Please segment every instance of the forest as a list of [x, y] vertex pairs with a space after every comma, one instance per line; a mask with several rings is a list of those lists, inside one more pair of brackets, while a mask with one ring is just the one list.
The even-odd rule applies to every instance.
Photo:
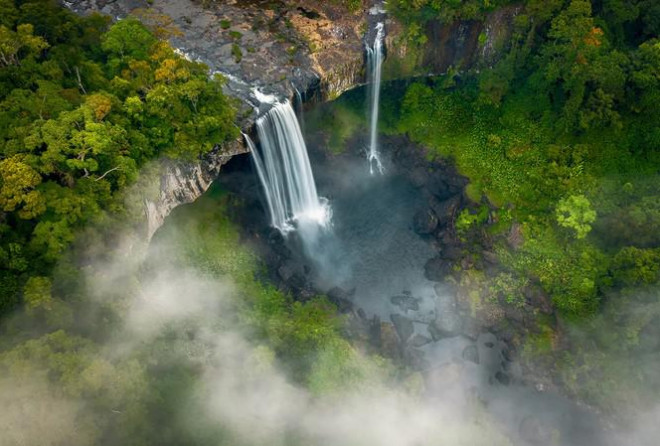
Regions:
[[[331, 287], [289, 287], [280, 266], [273, 267], [264, 245], [277, 246], [274, 228], [253, 229], [253, 207], [266, 214], [265, 201], [232, 190], [221, 180], [194, 203], [175, 209], [145, 248], [144, 258], [133, 252], [143, 234], [144, 198], [157, 195], [158, 162], [193, 163], [241, 138], [244, 108], [227, 86], [232, 79], [175, 49], [181, 31], [169, 16], [151, 11], [151, 0], [120, 21], [99, 12], [80, 16], [53, 0], [0, 0], [0, 408], [0, 445], [256, 445], [260, 444], [507, 445], [573, 445], [560, 428], [535, 431], [536, 440], [508, 431], [477, 395], [444, 401], [428, 411], [422, 403], [430, 378], [416, 367], [403, 338], [399, 353], [389, 355], [383, 341], [376, 347], [361, 330], [368, 318], [343, 310]], [[557, 393], [603, 419], [610, 432], [655, 428], [660, 414], [660, 3], [655, 0], [389, 0], [382, 11], [400, 30], [388, 43], [377, 130], [381, 138], [406, 138], [424, 149], [425, 163], [451, 163], [466, 181], [464, 202], [447, 228], [459, 242], [461, 260], [449, 267], [448, 283], [470, 297], [473, 313], [492, 305], [504, 314], [524, 312], [524, 324], [499, 324], [515, 334], [515, 360], [532, 376], [548, 377]], [[514, 10], [510, 33], [494, 43], [499, 56], [493, 64], [427, 75], [423, 59], [435, 26], [482, 22], [501, 9]], [[370, 91], [359, 86], [330, 103], [305, 105], [306, 121], [297, 115], [311, 151], [326, 151], [310, 158], [314, 172], [330, 168], [316, 160], [343, 157], [367, 134], [370, 116], [364, 110]], [[251, 2], [288, 30], [295, 26], [281, 11], [315, 7], [356, 18], [378, 2], [352, 0], [331, 2]], [[609, 441], [645, 445], [654, 434], [622, 434]], [[529, 289], [540, 289], [551, 307], [547, 312], [529, 304]], [[496, 257], [497, 268], [483, 271], [485, 244]], [[211, 10], [224, 2], [193, 2], [197, 7]], [[426, 423], [426, 419], [449, 419], [449, 427]], [[485, 29], [478, 37], [478, 49], [484, 49], [488, 36]], [[322, 139], [326, 148], [310, 147]]]

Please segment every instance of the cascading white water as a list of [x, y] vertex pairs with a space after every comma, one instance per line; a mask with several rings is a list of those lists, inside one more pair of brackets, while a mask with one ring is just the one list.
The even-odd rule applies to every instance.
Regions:
[[251, 139], [246, 134], [246, 139], [251, 150], [259, 178], [265, 193], [272, 226], [285, 233], [297, 228], [302, 229], [301, 235], [304, 239], [306, 235], [315, 233], [316, 228], [329, 226], [331, 217], [331, 211], [327, 200], [318, 196], [306, 146], [294, 111], [289, 102], [277, 103], [263, 116], [256, 120], [257, 131], [263, 152], [258, 151]]
[[299, 124], [303, 135], [305, 134], [305, 122], [303, 104], [303, 97], [301, 93], [298, 89], [294, 87], [295, 91], [296, 103], [295, 109]]
[[369, 81], [370, 111], [370, 136], [368, 158], [371, 173], [373, 174], [374, 163], [381, 174], [383, 170], [378, 149], [377, 132], [379, 109], [379, 105], [383, 56], [384, 24], [381, 22], [376, 25], [376, 36], [372, 47], [367, 46], [367, 60]]

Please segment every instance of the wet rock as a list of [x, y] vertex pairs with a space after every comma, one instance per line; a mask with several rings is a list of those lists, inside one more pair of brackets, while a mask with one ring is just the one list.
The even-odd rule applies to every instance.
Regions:
[[410, 339], [409, 344], [413, 347], [420, 347], [429, 343], [432, 342], [432, 339], [427, 337], [420, 334], [416, 334]]
[[470, 345], [466, 347], [465, 348], [462, 353], [462, 357], [464, 360], [472, 362], [476, 364], [479, 364], [478, 350], [476, 346], [477, 345]]
[[429, 326], [429, 330], [436, 339], [447, 337], [451, 337], [460, 334], [462, 327], [462, 319], [458, 313], [451, 311], [444, 311], [438, 313], [436, 320]]
[[429, 361], [425, 358], [424, 352], [421, 351], [415, 348], [407, 348], [404, 353], [404, 359], [413, 369], [418, 370], [424, 370], [429, 369], [430, 365]]
[[267, 242], [271, 250], [278, 255], [284, 259], [288, 259], [292, 257], [292, 252], [290, 248], [286, 244], [284, 237], [280, 231], [274, 228], [269, 227], [266, 236]]
[[455, 262], [459, 260], [463, 257], [462, 249], [459, 247], [454, 245], [450, 245], [444, 247], [440, 254], [440, 257], [448, 261]]
[[480, 332], [480, 327], [478, 321], [471, 317], [467, 317], [463, 319], [463, 324], [461, 333], [465, 336], [473, 340], [477, 340], [479, 336]]
[[445, 200], [440, 200], [435, 197], [431, 197], [428, 201], [431, 208], [437, 216], [439, 226], [446, 226], [451, 222], [460, 204], [461, 199], [460, 195], [456, 195]]
[[303, 273], [303, 269], [302, 269], [301, 265], [291, 260], [287, 260], [281, 265], [279, 267], [277, 271], [280, 278], [285, 282], [290, 280], [294, 275]]
[[[306, 288], [307, 281], [304, 272], [304, 266], [298, 262], [291, 260], [287, 260], [277, 268], [277, 273], [281, 280], [294, 289], [302, 289]], [[314, 294], [313, 290], [311, 293]]]
[[510, 378], [507, 374], [502, 371], [498, 371], [495, 375], [495, 379], [501, 384], [507, 387], [510, 383]]
[[380, 322], [378, 328], [379, 335], [378, 342], [378, 347], [379, 351], [383, 356], [394, 359], [398, 359], [400, 356], [400, 348], [399, 339], [394, 325], [387, 322]]
[[427, 209], [425, 210], [421, 210], [416, 213], [413, 218], [413, 229], [417, 234], [422, 235], [426, 235], [430, 234], [437, 228], [438, 224], [438, 219], [433, 210], [431, 209]]
[[355, 290], [353, 290], [350, 293], [346, 291], [339, 287], [334, 287], [327, 292], [327, 296], [330, 301], [331, 302], [336, 305], [340, 313], [344, 314], [348, 313], [352, 311], [354, 307], [351, 298]]
[[436, 311], [438, 314], [442, 312], [451, 311], [456, 311], [457, 307], [456, 302], [455, 289], [451, 286], [444, 283], [434, 284], [434, 290], [436, 297], [435, 301], [436, 303]]
[[428, 173], [426, 168], [420, 166], [413, 169], [409, 177], [412, 184], [415, 188], [420, 188], [426, 185], [428, 181]]
[[457, 191], [450, 187], [444, 180], [444, 175], [441, 177], [436, 175], [432, 179], [432, 181], [428, 184], [427, 188], [436, 198], [440, 200], [444, 200], [448, 198], [457, 193]]
[[429, 280], [438, 282], [444, 280], [448, 274], [449, 275], [451, 271], [451, 267], [450, 263], [443, 259], [439, 257], [435, 257], [426, 262], [424, 267], [425, 273], [425, 277]]
[[409, 311], [419, 311], [419, 298], [415, 298], [409, 293], [404, 292], [404, 294], [391, 297], [390, 300], [393, 305], [398, 306], [405, 314]]
[[406, 341], [413, 335], [414, 329], [413, 321], [404, 316], [397, 314], [392, 314], [390, 317], [398, 335], [402, 342]]

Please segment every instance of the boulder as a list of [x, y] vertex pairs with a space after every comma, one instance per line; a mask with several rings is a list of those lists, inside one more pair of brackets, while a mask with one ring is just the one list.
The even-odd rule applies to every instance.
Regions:
[[459, 335], [461, 332], [463, 323], [460, 315], [453, 311], [443, 311], [438, 313], [436, 320], [429, 326], [429, 330], [435, 339], [440, 339], [446, 337], [451, 337]]
[[410, 180], [412, 184], [415, 188], [420, 188], [426, 185], [428, 181], [428, 173], [426, 168], [420, 166], [413, 169], [410, 174]]
[[452, 262], [456, 262], [462, 259], [463, 255], [462, 249], [458, 246], [454, 245], [448, 245], [443, 248], [439, 255], [442, 258], [448, 261]]
[[332, 303], [336, 305], [340, 313], [344, 314], [349, 313], [353, 310], [353, 304], [351, 300], [352, 293], [346, 291], [339, 287], [334, 287], [326, 293], [328, 298]]
[[390, 317], [398, 335], [402, 342], [406, 342], [412, 335], [414, 331], [413, 321], [402, 315], [398, 314], [392, 314]]
[[409, 340], [409, 345], [413, 347], [420, 347], [429, 343], [432, 342], [432, 339], [427, 337], [420, 334], [416, 334]]
[[508, 374], [507, 374], [502, 371], [497, 371], [495, 374], [495, 379], [501, 384], [505, 386], [507, 386], [510, 384], [511, 380]]
[[396, 330], [393, 324], [386, 322], [380, 322], [378, 329], [379, 333], [378, 346], [379, 352], [385, 357], [396, 359], [400, 358], [400, 345]]
[[463, 319], [463, 324], [461, 333], [468, 338], [473, 340], [477, 340], [479, 336], [480, 332], [480, 326], [477, 320], [471, 317], [467, 317]]
[[447, 311], [457, 311], [455, 290], [453, 287], [448, 285], [444, 283], [439, 283], [434, 285], [434, 290], [436, 297], [435, 301], [437, 314]]
[[478, 350], [476, 346], [477, 345], [470, 345], [466, 347], [465, 347], [462, 353], [462, 357], [464, 360], [472, 362], [476, 364], [479, 364]]
[[404, 292], [403, 294], [394, 296], [389, 299], [393, 305], [398, 306], [405, 314], [409, 311], [419, 311], [419, 298], [415, 298], [409, 293]]
[[433, 210], [431, 209], [419, 210], [421, 211], [416, 212], [413, 218], [413, 229], [417, 234], [422, 235], [427, 235], [433, 233], [438, 226], [438, 219]]
[[305, 277], [304, 269], [303, 265], [290, 259], [282, 263], [277, 269], [277, 273], [281, 280], [291, 287], [301, 289], [305, 287], [307, 281]]
[[456, 195], [441, 201], [435, 197], [429, 198], [429, 205], [434, 212], [438, 219], [439, 226], [446, 226], [451, 222], [460, 204], [461, 200], [460, 195]]
[[415, 348], [407, 348], [404, 353], [404, 359], [408, 365], [409, 365], [415, 370], [426, 370], [430, 368], [430, 363], [425, 357], [424, 352]]
[[449, 262], [439, 257], [434, 257], [427, 261], [424, 267], [425, 272], [425, 276], [428, 280], [433, 281], [439, 282], [444, 280], [446, 276], [450, 274], [451, 270], [451, 266]]

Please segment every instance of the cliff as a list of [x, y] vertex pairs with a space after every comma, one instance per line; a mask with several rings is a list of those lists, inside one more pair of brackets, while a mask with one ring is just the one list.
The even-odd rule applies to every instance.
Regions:
[[389, 21], [387, 39], [388, 57], [384, 69], [384, 78], [388, 79], [445, 74], [450, 68], [457, 71], [481, 70], [490, 68], [505, 54], [510, 44], [515, 17], [520, 13], [522, 6], [514, 5], [501, 8], [486, 15], [483, 21], [473, 20], [462, 20], [447, 24], [434, 20], [429, 21], [424, 29], [425, 43], [417, 46], [408, 44], [403, 37], [403, 26], [395, 21]]
[[[81, 14], [100, 12], [118, 19], [135, 14], [158, 32], [169, 36], [171, 42], [185, 57], [205, 63], [212, 72], [223, 74], [227, 80], [225, 92], [239, 99], [239, 125], [245, 133], [252, 133], [253, 120], [263, 108], [255, 94], [255, 90], [284, 99], [298, 95], [306, 103], [323, 102], [365, 82], [364, 57], [364, 39], [370, 41], [375, 23], [386, 22], [388, 60], [385, 66], [385, 80], [421, 74], [441, 74], [451, 67], [462, 69], [486, 67], [495, 62], [509, 36], [518, 8], [506, 8], [490, 14], [484, 22], [459, 22], [449, 25], [431, 21], [426, 30], [428, 41], [422, 48], [411, 49], [402, 43], [401, 35], [402, 27], [386, 16], [381, 1], [366, 2], [362, 10], [352, 13], [333, 3], [314, 0], [220, 0], [72, 0], [63, 2], [67, 7]], [[193, 201], [206, 191], [225, 163], [235, 155], [248, 152], [242, 141], [232, 141], [194, 162], [176, 162], [163, 160], [158, 197], [154, 199], [143, 198], [149, 239], [175, 206]]]

